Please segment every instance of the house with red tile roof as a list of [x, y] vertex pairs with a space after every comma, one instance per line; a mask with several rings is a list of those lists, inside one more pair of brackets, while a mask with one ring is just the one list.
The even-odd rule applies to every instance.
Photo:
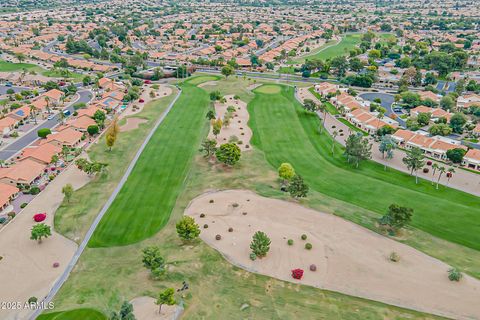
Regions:
[[64, 130], [50, 134], [44, 139], [40, 141], [40, 144], [44, 144], [48, 143], [60, 147], [60, 148], [64, 146], [71, 147], [79, 147], [83, 133], [76, 130], [72, 128], [66, 128]]
[[15, 199], [18, 194], [19, 190], [16, 186], [10, 185], [4, 183], [0, 183], [0, 211], [4, 210], [10, 206], [12, 200]]
[[97, 124], [91, 117], [87, 116], [82, 116], [78, 117], [68, 120], [62, 127], [64, 128], [61, 130], [68, 128], [72, 128], [78, 131], [82, 132], [86, 132], [89, 126], [97, 125]]
[[421, 113], [430, 113], [431, 117], [431, 121], [434, 121], [440, 118], [446, 118], [448, 123], [453, 114], [440, 108], [432, 108], [424, 106], [419, 106], [410, 110], [410, 114], [415, 117], [417, 117]]
[[335, 94], [340, 90], [340, 86], [338, 85], [327, 82], [322, 82], [314, 86], [316, 92], [318, 92], [321, 96], [326, 97], [327, 97], [328, 94]]
[[24, 185], [22, 186], [30, 185], [38, 179], [40, 178], [44, 171], [45, 165], [29, 159], [18, 162], [10, 167], [6, 168], [0, 168], [0, 182], [10, 185], [17, 186]]
[[18, 122], [19, 121], [11, 117], [5, 117], [1, 119], [0, 120], [0, 134], [4, 135], [8, 135], [14, 129]]
[[480, 150], [476, 149], [472, 149], [468, 150], [463, 159], [462, 164], [468, 168], [470, 169], [479, 170], [480, 172]]
[[19, 161], [31, 160], [37, 162], [46, 166], [51, 163], [52, 158], [54, 155], [58, 155], [61, 151], [61, 147], [51, 144], [47, 143], [39, 146], [28, 147], [24, 149], [18, 158]]

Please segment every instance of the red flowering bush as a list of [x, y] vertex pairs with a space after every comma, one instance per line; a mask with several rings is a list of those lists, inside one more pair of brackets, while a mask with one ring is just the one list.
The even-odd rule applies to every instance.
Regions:
[[427, 165], [430, 166], [432, 165], [432, 161], [427, 161]]
[[33, 218], [35, 222], [41, 222], [45, 220], [47, 215], [45, 214], [47, 213], [37, 213], [39, 214], [35, 214]]
[[304, 272], [303, 269], [296, 268], [298, 269], [293, 269], [292, 272], [292, 276], [295, 280], [296, 279], [300, 280], [302, 277]]

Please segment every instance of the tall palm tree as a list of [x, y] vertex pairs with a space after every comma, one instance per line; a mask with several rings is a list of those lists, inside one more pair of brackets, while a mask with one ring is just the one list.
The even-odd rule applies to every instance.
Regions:
[[447, 171], [447, 187], [448, 185], [450, 180], [453, 176], [453, 173], [455, 173], [455, 169], [452, 167], [450, 167]]
[[37, 109], [34, 105], [30, 105], [29, 108], [30, 112], [30, 116], [34, 121], [36, 125], [37, 123]]
[[432, 187], [434, 183], [434, 177], [437, 169], [439, 169], [439, 165], [437, 163], [433, 163], [432, 166], [432, 173], [433, 171], [431, 182]]
[[320, 134], [322, 134], [324, 126], [325, 126], [326, 114], [326, 109], [327, 111], [325, 104], [321, 104], [318, 106], [318, 110], [322, 112], [323, 114], [320, 129]]
[[439, 187], [439, 182], [441, 178], [442, 174], [446, 172], [446, 168], [442, 166], [438, 168], [439, 172], [438, 181], [437, 179], [436, 187], [437, 191]]
[[47, 96], [45, 96], [44, 99], [46, 103], [46, 107], [47, 113], [50, 113], [50, 98]]
[[337, 134], [338, 136], [338, 131], [336, 130], [335, 129], [332, 133], [333, 140], [332, 141], [332, 157], [334, 154], [334, 150], [336, 138]]

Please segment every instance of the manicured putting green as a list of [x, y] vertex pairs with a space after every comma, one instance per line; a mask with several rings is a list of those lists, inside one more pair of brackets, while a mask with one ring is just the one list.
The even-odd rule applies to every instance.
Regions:
[[38, 317], [37, 320], [107, 320], [108, 318], [101, 312], [94, 309], [83, 308], [81, 309], [76, 309], [72, 310], [55, 312], [51, 313], [43, 314]]
[[219, 80], [219, 77], [213, 76], [201, 76], [193, 78], [189, 80], [188, 79], [188, 83], [192, 84], [193, 85], [197, 85], [206, 82], [210, 81], [214, 81]]
[[141, 155], [128, 179], [101, 221], [89, 242], [89, 247], [103, 247], [127, 245], [143, 240], [152, 236], [156, 233], [167, 223], [178, 196], [181, 191], [193, 157], [199, 146], [206, 123], [205, 115], [209, 105], [209, 96], [205, 91], [191, 84], [190, 81], [199, 82], [195, 78], [186, 82], [183, 86], [182, 94], [172, 109], [152, 137], [150, 141]]
[[256, 89], [256, 93], [257, 92], [265, 94], [276, 94], [280, 93], [281, 90], [279, 86], [273, 85], [262, 85]]
[[290, 162], [298, 173], [305, 179], [312, 189], [338, 199], [378, 213], [383, 215], [391, 204], [395, 203], [414, 208], [412, 225], [440, 238], [475, 249], [480, 250], [480, 236], [479, 227], [480, 208], [478, 197], [442, 186], [438, 191], [428, 181], [422, 180], [417, 186], [413, 177], [392, 169], [384, 170], [383, 166], [372, 161], [363, 162], [358, 170], [348, 164], [342, 154], [341, 146], [337, 144], [335, 157], [331, 152], [332, 139], [325, 132], [320, 135], [318, 129], [320, 124], [317, 116], [304, 110], [294, 97], [293, 87], [279, 87], [280, 94], [265, 94], [259, 89], [254, 90], [255, 98], [249, 103], [250, 122], [253, 132], [252, 144], [264, 151], [267, 160], [276, 169], [282, 162]]

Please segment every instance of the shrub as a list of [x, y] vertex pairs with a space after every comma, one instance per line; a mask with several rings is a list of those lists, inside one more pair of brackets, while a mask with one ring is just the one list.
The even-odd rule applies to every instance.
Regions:
[[250, 256], [249, 256], [252, 261], [256, 260], [257, 256], [256, 254], [252, 252], [251, 254], [250, 252]]
[[461, 272], [457, 269], [456, 268], [452, 268], [448, 270], [448, 277], [450, 281], [460, 281], [460, 280], [463, 276]]
[[30, 189], [29, 193], [32, 195], [37, 195], [41, 191], [39, 187], [37, 186], [32, 186]]
[[400, 257], [396, 252], [392, 252], [389, 257], [389, 260], [393, 262], [397, 262], [400, 261]]
[[309, 268], [311, 272], [312, 271], [313, 272], [317, 270], [317, 268], [315, 264], [311, 264]]
[[41, 222], [45, 220], [47, 215], [46, 213], [38, 213], [34, 215], [33, 218], [35, 222]]
[[215, 200], [211, 199], [210, 198], [209, 203], [214, 203], [214, 201]]
[[241, 156], [241, 152], [239, 147], [234, 143], [225, 143], [227, 144], [222, 144], [217, 150], [215, 154], [218, 161], [219, 161], [229, 166], [232, 166], [238, 162]]
[[232, 206], [233, 207], [235, 208], [239, 206], [239, 204], [237, 203], [233, 203]]
[[204, 218], [205, 216], [204, 212], [203, 214], [202, 212], [200, 215], [200, 218]]
[[425, 168], [427, 167], [423, 168], [423, 173], [428, 173], [429, 172], [429, 168]]
[[288, 185], [287, 190], [290, 194], [291, 196], [295, 198], [299, 198], [306, 197], [309, 191], [309, 187], [304, 181], [302, 177], [298, 175], [295, 175], [291, 180], [290, 184]]
[[260, 258], [264, 257], [268, 252], [270, 248], [270, 245], [271, 241], [267, 235], [263, 232], [261, 231], [257, 231], [253, 236], [252, 241], [250, 245], [250, 249], [251, 248], [253, 253], [254, 253]]
[[221, 240], [221, 235], [217, 234], [215, 237], [216, 240]]
[[233, 232], [233, 228], [231, 226], [228, 230], [228, 232]]
[[38, 300], [38, 298], [33, 296], [28, 299], [28, 303], [31, 304], [36, 303]]
[[303, 273], [304, 273], [303, 269], [296, 268], [298, 269], [293, 269], [292, 272], [292, 277], [295, 279], [299, 280], [303, 277]]
[[16, 215], [16, 213], [12, 211], [13, 212], [10, 212], [6, 215], [11, 219], [13, 219]]
[[3, 258], [3, 256], [0, 256], [0, 262]]
[[51, 135], [51, 130], [48, 128], [41, 128], [43, 129], [39, 129], [37, 132], [38, 137], [42, 138], [46, 138], [50, 133]]
[[290, 247], [291, 246], [295, 243], [294, 242], [292, 239], [288, 239], [287, 243]]
[[290, 163], [282, 163], [278, 169], [278, 174], [280, 178], [287, 181], [291, 179], [295, 176], [295, 171], [293, 167]]
[[188, 216], [184, 216], [181, 220], [177, 222], [176, 227], [177, 232], [180, 238], [183, 240], [187, 241], [196, 239], [199, 235], [200, 234], [200, 230], [198, 224], [196, 224], [194, 219], [193, 218]]
[[89, 127], [88, 125], [87, 132], [90, 133], [88, 134], [92, 136], [99, 133], [99, 129], [98, 125], [90, 125]]
[[301, 237], [302, 240], [306, 240], [307, 239], [307, 235], [306, 234], [302, 234]]
[[150, 271], [153, 278], [157, 278], [161, 276], [165, 271], [165, 260], [162, 256], [158, 247], [154, 246], [150, 246], [143, 249], [142, 252], [143, 253], [142, 262], [145, 268], [146, 268]]
[[59, 262], [54, 262], [52, 266], [54, 267], [52, 268], [58, 268], [60, 266]]
[[306, 243], [305, 245], [305, 249], [310, 250], [312, 249], [312, 244], [310, 243]]
[[204, 224], [203, 227], [204, 229], [208, 228], [208, 224]]

